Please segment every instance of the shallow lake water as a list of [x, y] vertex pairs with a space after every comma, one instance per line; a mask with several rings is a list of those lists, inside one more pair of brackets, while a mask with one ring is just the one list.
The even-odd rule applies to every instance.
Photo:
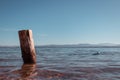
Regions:
[[37, 60], [37, 64], [33, 64], [29, 65], [27, 64], [23, 64], [23, 62], [21, 56], [21, 52], [19, 47], [0, 47], [0, 80], [120, 80], [120, 48], [80, 48], [54, 47], [36, 47]]

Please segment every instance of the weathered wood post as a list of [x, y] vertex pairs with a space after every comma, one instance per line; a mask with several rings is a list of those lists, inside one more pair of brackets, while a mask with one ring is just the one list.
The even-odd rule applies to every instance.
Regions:
[[23, 57], [24, 64], [35, 64], [36, 62], [36, 54], [34, 46], [34, 43], [32, 35], [32, 30], [21, 30], [19, 31], [18, 31], [20, 43], [21, 50], [22, 54], [22, 59]]

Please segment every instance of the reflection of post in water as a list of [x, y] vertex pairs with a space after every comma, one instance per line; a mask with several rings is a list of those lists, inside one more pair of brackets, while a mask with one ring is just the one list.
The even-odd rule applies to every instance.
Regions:
[[21, 73], [21, 78], [27, 78], [32, 77], [36, 75], [37, 75], [36, 68], [36, 64], [23, 64], [21, 68], [20, 75]]

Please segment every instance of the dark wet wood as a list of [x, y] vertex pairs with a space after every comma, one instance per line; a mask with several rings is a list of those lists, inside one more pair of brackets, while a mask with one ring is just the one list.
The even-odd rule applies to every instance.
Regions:
[[21, 47], [22, 57], [25, 65], [26, 64], [32, 64], [36, 63], [36, 54], [34, 46], [34, 43], [32, 35], [32, 30], [21, 30], [17, 33], [19, 33], [20, 47]]

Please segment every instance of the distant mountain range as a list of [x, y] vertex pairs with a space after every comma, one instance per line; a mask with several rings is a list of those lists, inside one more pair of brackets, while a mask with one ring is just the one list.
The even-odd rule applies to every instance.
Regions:
[[72, 44], [58, 45], [48, 45], [38, 46], [41, 47], [84, 47], [82, 48], [86, 47], [84, 48], [90, 47], [88, 48], [101, 47], [120, 47], [120, 44], [106, 43], [102, 43], [98, 44]]
[[[102, 47], [111, 48], [120, 48], [120, 44], [106, 43], [92, 44], [88, 44], [84, 43], [86, 44], [70, 44], [58, 45], [54, 44], [50, 45], [38, 45], [35, 47], [72, 47], [70, 48], [74, 47], [72, 48], [76, 47], [87, 48], [98, 48]], [[1, 47], [21, 47], [19, 46], [0, 46]]]

